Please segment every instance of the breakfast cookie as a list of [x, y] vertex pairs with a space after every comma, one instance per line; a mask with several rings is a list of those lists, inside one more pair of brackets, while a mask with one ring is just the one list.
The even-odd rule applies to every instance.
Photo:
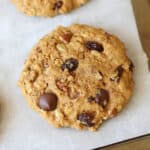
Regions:
[[134, 82], [132, 77], [133, 69], [133, 65], [126, 54], [126, 50], [123, 43], [116, 37], [108, 33], [101, 29], [92, 27], [85, 25], [78, 25], [76, 24], [69, 27], [64, 27], [60, 26], [56, 30], [42, 38], [39, 42], [33, 49], [30, 54], [25, 63], [24, 69], [19, 80], [19, 84], [29, 104], [34, 110], [38, 112], [51, 124], [56, 127], [69, 127], [79, 129], [87, 129], [91, 131], [95, 131], [103, 121], [115, 116], [121, 111], [132, 95]]
[[28, 15], [33, 16], [51, 16], [49, 17], [55, 16], [59, 14], [62, 14], [67, 13], [76, 8], [79, 7], [87, 2], [89, 0], [13, 0], [11, 1], [15, 3], [13, 4], [16, 4], [20, 11], [21, 11]]

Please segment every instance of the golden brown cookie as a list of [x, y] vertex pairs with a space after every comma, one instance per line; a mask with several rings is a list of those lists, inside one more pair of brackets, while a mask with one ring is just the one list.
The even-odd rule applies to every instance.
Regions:
[[19, 80], [19, 84], [29, 104], [33, 109], [41, 114], [48, 122], [56, 127], [69, 127], [79, 129], [87, 129], [93, 131], [97, 129], [104, 120], [116, 116], [119, 111], [121, 111], [124, 106], [128, 101], [132, 94], [134, 82], [132, 77], [133, 69], [133, 65], [126, 55], [126, 50], [123, 43], [117, 38], [101, 29], [92, 27], [85, 25], [76, 25], [78, 24], [67, 27], [60, 26], [56, 30], [42, 38], [39, 42], [33, 49], [30, 54], [25, 63], [24, 69]]
[[89, 0], [13, 0], [11, 1], [15, 3], [13, 4], [16, 4], [20, 11], [23, 12], [28, 15], [33, 16], [48, 16], [50, 17], [55, 16], [61, 14], [67, 13], [76, 8], [79, 7], [87, 2]]

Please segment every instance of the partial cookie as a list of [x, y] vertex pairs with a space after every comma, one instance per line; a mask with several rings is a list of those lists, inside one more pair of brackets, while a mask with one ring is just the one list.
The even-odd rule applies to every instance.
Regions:
[[15, 3], [13, 4], [16, 4], [20, 11], [25, 13], [26, 14], [32, 16], [48, 16], [50, 17], [55, 16], [61, 14], [67, 13], [74, 9], [79, 7], [87, 2], [89, 0], [13, 0], [11, 1]]
[[128, 101], [132, 94], [134, 82], [132, 77], [133, 69], [133, 65], [126, 55], [126, 50], [123, 43], [119, 39], [114, 36], [109, 34], [103, 30], [85, 25], [73, 25], [69, 27], [58, 27], [57, 29], [40, 40], [38, 44], [34, 47], [25, 63], [24, 69], [19, 80], [19, 84], [29, 104], [34, 110], [38, 112], [51, 124], [56, 127], [69, 127], [79, 129], [86, 129], [94, 131], [101, 125], [104, 120], [116, 116], [122, 109]]

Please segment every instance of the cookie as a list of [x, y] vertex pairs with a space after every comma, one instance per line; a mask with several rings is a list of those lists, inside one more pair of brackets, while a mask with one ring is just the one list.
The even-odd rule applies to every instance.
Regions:
[[12, 2], [14, 2], [21, 12], [22, 12], [30, 16], [48, 16], [50, 17], [55, 16], [61, 14], [67, 13], [74, 9], [79, 7], [87, 2], [89, 0], [12, 0]]
[[54, 31], [41, 39], [31, 52], [25, 63], [24, 69], [19, 80], [19, 84], [30, 106], [41, 115], [52, 125], [56, 127], [69, 127], [77, 129], [86, 129], [91, 131], [95, 131], [101, 125], [103, 121], [115, 116], [118, 114], [129, 100], [132, 94], [134, 84], [132, 76], [133, 72], [133, 64], [127, 56], [124, 44], [116, 37], [106, 32], [102, 29], [92, 27], [85, 25], [80, 25], [76, 24], [69, 27], [59, 27]]

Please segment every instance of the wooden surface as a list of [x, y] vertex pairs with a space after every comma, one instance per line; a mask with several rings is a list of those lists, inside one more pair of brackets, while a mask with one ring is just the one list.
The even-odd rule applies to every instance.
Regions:
[[143, 48], [147, 55], [149, 59], [149, 69], [150, 67], [150, 0], [132, 0], [134, 11], [136, 18], [137, 24], [139, 31], [140, 36]]
[[147, 135], [147, 136], [136, 139], [134, 139], [130, 141], [126, 141], [125, 143], [121, 143], [116, 145], [112, 145], [111, 147], [107, 147], [99, 149], [97, 150], [150, 150], [150, 135]]

